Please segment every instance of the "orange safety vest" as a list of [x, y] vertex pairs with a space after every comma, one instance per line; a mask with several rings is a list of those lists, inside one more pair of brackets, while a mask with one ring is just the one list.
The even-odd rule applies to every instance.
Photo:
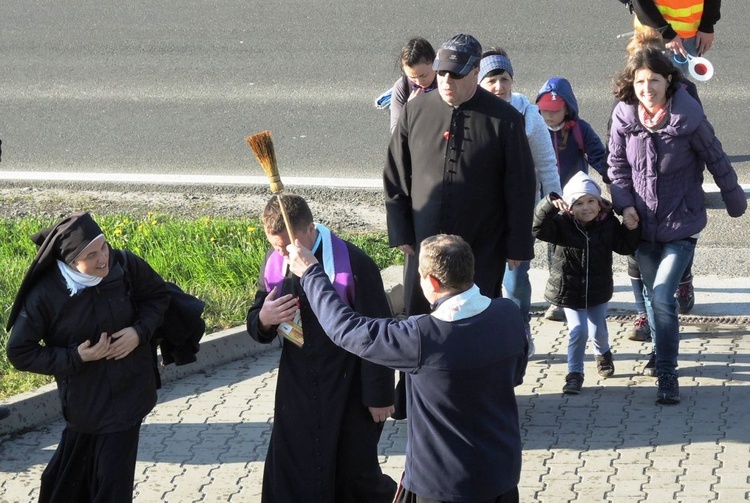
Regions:
[[704, 0], [654, 0], [654, 3], [664, 18], [681, 38], [690, 38], [695, 36], [701, 21], [704, 5]]

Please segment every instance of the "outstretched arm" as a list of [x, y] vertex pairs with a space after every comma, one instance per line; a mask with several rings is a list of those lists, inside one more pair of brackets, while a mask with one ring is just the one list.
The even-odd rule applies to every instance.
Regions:
[[420, 339], [418, 326], [415, 317], [400, 321], [390, 318], [373, 318], [364, 316], [352, 310], [347, 304], [343, 302], [331, 284], [322, 266], [317, 261], [310, 251], [300, 245], [298, 240], [295, 245], [288, 245], [291, 272], [301, 277], [301, 281], [311, 307], [324, 331], [335, 344], [365, 360], [395, 369], [409, 372], [418, 368], [420, 353]]

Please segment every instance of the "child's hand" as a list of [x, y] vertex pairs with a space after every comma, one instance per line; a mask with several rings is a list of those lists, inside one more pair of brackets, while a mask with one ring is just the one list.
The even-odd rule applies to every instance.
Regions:
[[638, 214], [634, 207], [630, 206], [623, 209], [622, 216], [623, 214], [623, 222], [628, 229], [632, 230], [638, 227], [639, 221]]
[[568, 212], [568, 206], [563, 199], [556, 199], [551, 201], [554, 206], [561, 212], [566, 213]]

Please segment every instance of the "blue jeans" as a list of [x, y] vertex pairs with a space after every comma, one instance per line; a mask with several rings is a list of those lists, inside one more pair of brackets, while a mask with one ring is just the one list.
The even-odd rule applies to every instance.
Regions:
[[506, 264], [506, 268], [503, 281], [503, 285], [507, 293], [507, 297], [511, 300], [518, 306], [525, 324], [529, 326], [530, 318], [531, 297], [532, 289], [529, 277], [530, 261], [523, 261], [521, 264], [512, 270]]
[[608, 303], [605, 303], [583, 309], [564, 308], [569, 333], [568, 352], [568, 372], [575, 372], [584, 374], [584, 359], [586, 347], [589, 340], [593, 341], [594, 355], [602, 355], [610, 350], [606, 320]]
[[643, 282], [647, 313], [653, 336], [656, 355], [656, 374], [676, 374], [677, 360], [679, 349], [679, 324], [676, 299], [674, 293], [684, 272], [694, 253], [695, 243], [690, 240], [680, 240], [666, 243], [641, 242], [636, 252]]

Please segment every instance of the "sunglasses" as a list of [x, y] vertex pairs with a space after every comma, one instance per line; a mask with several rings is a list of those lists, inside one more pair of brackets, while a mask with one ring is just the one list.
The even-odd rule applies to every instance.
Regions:
[[461, 75], [456, 73], [443, 70], [439, 71], [437, 71], [437, 73], [440, 77], [444, 77], [448, 74], [450, 76], [452, 80], [459, 80], [463, 79], [466, 75]]

